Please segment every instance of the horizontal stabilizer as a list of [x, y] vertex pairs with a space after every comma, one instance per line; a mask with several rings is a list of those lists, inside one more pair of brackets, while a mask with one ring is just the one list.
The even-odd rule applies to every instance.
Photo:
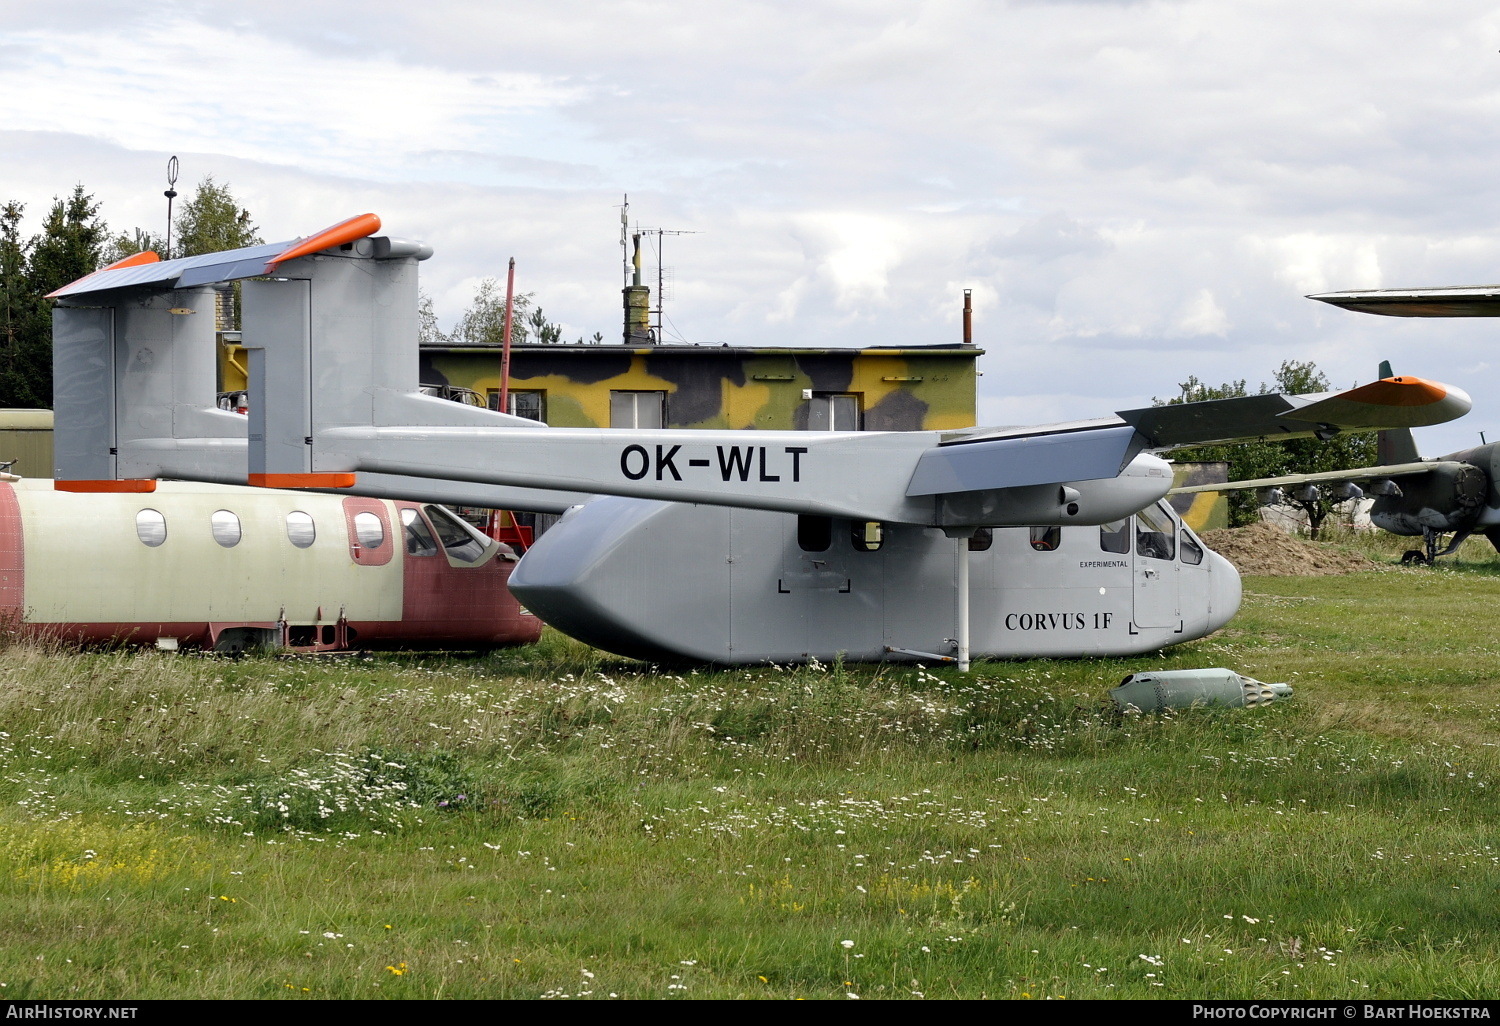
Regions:
[[[378, 215], [362, 213], [305, 238], [162, 261], [149, 251], [132, 255], [81, 278], [49, 294], [47, 298], [60, 298], [130, 288], [156, 290], [175, 290], [272, 274], [278, 264], [318, 251], [352, 243], [369, 236], [381, 228]], [[431, 253], [430, 247], [401, 246], [398, 240], [376, 240], [372, 250], [376, 259], [414, 254], [420, 260]]]
[[1307, 297], [1352, 311], [1399, 317], [1500, 317], [1500, 285], [1476, 286], [1348, 291], [1311, 295]]
[[1135, 430], [1124, 424], [1091, 430], [1023, 437], [990, 439], [935, 447], [923, 453], [906, 490], [910, 497], [1115, 477], [1139, 448], [1133, 445]]
[[1138, 430], [1151, 450], [1251, 440], [1327, 436], [1340, 431], [1360, 431], [1428, 426], [1453, 420], [1467, 413], [1473, 402], [1461, 389], [1407, 375], [1384, 379], [1346, 391], [1313, 395], [1266, 394], [1161, 406], [1121, 412], [1117, 415]]
[[1335, 471], [1179, 487], [1171, 490], [1170, 494], [1181, 494], [1230, 491], [1267, 488], [1340, 481], [1351, 481], [1381, 479], [1425, 473], [1444, 468], [1459, 468], [1467, 465], [1450, 461], [1430, 461], [1339, 471]]

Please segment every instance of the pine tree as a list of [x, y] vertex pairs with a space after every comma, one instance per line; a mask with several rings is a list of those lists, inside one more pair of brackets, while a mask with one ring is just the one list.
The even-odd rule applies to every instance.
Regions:
[[98, 269], [108, 229], [98, 217], [99, 205], [80, 183], [67, 198], [55, 198], [39, 233], [23, 243], [20, 231], [23, 206], [12, 202], [0, 209], [0, 287], [5, 291], [0, 303], [0, 407], [47, 408], [52, 405], [52, 302], [45, 295]]
[[175, 221], [176, 236], [173, 255], [177, 257], [193, 256], [257, 245], [262, 242], [248, 209], [239, 206], [228, 185], [218, 185], [210, 174], [200, 182], [193, 197], [184, 203]]

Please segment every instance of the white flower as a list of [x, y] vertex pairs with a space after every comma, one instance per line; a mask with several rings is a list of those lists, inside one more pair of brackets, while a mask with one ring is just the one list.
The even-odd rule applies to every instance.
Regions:
[[840, 942], [841, 946], [846, 949], [853, 949], [855, 942], [847, 939]]

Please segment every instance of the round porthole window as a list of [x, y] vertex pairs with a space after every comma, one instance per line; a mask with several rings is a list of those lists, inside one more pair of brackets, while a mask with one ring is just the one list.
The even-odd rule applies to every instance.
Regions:
[[381, 520], [376, 514], [367, 511], [356, 514], [354, 518], [355, 533], [359, 546], [371, 549], [378, 548], [383, 544], [385, 531]]
[[154, 509], [143, 509], [136, 514], [136, 529], [139, 540], [148, 547], [158, 547], [164, 543], [167, 533], [165, 517], [162, 513]]
[[213, 536], [216, 542], [226, 548], [235, 546], [240, 542], [242, 535], [240, 520], [236, 514], [227, 510], [217, 510], [211, 516], [211, 528]]
[[301, 511], [293, 511], [287, 515], [286, 522], [287, 535], [290, 542], [298, 548], [307, 548], [313, 545], [316, 537], [315, 523], [311, 515]]

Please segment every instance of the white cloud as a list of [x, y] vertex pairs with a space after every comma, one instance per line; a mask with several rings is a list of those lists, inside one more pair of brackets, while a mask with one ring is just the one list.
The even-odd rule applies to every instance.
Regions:
[[183, 154], [186, 183], [209, 171], [232, 183], [272, 239], [299, 235], [367, 208], [438, 248], [422, 273], [445, 318], [456, 316], [472, 280], [503, 273], [507, 256], [518, 256], [522, 285], [574, 334], [619, 333], [618, 201], [627, 190], [643, 223], [698, 230], [671, 250], [679, 287], [668, 316], [693, 340], [819, 345], [956, 341], [961, 288], [975, 288], [977, 340], [990, 351], [981, 385], [985, 416], [1016, 408], [1045, 419], [1086, 416], [1172, 393], [1185, 377], [1262, 381], [1285, 359], [1316, 359], [1335, 381], [1368, 380], [1379, 360], [1468, 387], [1480, 406], [1468, 422], [1435, 431], [1427, 452], [1455, 448], [1481, 428], [1500, 435], [1500, 376], [1487, 323], [1366, 318], [1305, 301], [1304, 294], [1337, 288], [1499, 281], [1500, 12], [1477, 0], [1456, 0], [1440, 18], [1403, 0], [1100, 3], [854, 0], [693, 4], [671, 0], [514, 0], [508, 4], [265, 1], [252, 6], [139, 8], [81, 3], [15, 5], [0, 33], [0, 196], [38, 204], [83, 180], [119, 227], [160, 223], [161, 166], [171, 152]]

